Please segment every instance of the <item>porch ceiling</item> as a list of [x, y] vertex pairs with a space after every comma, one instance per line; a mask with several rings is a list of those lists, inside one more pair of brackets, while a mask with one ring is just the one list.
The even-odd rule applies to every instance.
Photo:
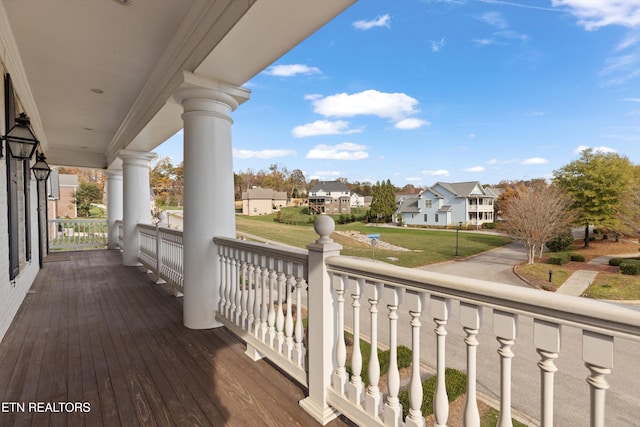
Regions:
[[167, 101], [181, 83], [184, 71], [192, 72], [205, 79], [217, 80], [239, 86], [243, 84], [355, 1], [351, 0], [335, 0], [324, 2], [312, 0], [148, 0], [0, 0], [0, 34], [7, 71], [11, 74], [23, 108], [32, 120], [32, 125], [51, 164], [101, 168], [112, 166], [120, 149], [152, 150], [182, 127], [180, 107]]

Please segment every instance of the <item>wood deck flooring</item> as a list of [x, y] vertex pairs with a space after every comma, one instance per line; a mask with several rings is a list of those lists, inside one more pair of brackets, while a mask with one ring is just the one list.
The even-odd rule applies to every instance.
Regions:
[[[265, 361], [254, 362], [244, 355], [245, 346], [225, 328], [200, 331], [189, 330], [182, 325], [182, 303], [151, 280], [139, 267], [121, 267], [121, 255], [116, 251], [98, 250], [52, 254], [47, 260], [0, 346], [0, 426], [310, 426], [319, 425], [297, 404], [304, 396], [304, 389]], [[332, 421], [331, 426], [351, 425], [342, 419]]]

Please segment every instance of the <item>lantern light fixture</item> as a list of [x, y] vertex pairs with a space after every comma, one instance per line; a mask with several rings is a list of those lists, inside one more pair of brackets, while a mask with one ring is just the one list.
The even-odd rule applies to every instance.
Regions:
[[15, 119], [16, 123], [2, 139], [5, 140], [8, 153], [15, 159], [31, 159], [39, 144], [39, 142], [31, 130], [29, 117], [23, 112]]
[[32, 170], [37, 181], [46, 181], [51, 173], [51, 167], [47, 164], [46, 159], [44, 153], [38, 153], [36, 163], [32, 166], [31, 170]]

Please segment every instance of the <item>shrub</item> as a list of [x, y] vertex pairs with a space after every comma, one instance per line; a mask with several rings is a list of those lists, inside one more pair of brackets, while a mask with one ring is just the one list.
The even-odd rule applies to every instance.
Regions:
[[548, 249], [553, 252], [558, 252], [565, 251], [571, 248], [574, 241], [573, 236], [570, 232], [566, 232], [557, 236], [546, 243]]
[[573, 261], [580, 262], [584, 262], [586, 261], [586, 257], [582, 254], [577, 253], [574, 253], [570, 254], [570, 260]]
[[[452, 402], [466, 392], [466, 383], [467, 379], [466, 374], [457, 370], [450, 368], [445, 368], [445, 386], [447, 393], [449, 402]], [[433, 402], [437, 380], [437, 376], [433, 376], [422, 382], [423, 390], [423, 398], [421, 410], [425, 417], [433, 413]], [[408, 390], [403, 390], [398, 397], [403, 408], [403, 415], [405, 418], [409, 410], [409, 394]]]
[[625, 259], [623, 258], [611, 258], [608, 263], [611, 266], [620, 266], [621, 263], [625, 261]]
[[558, 265], [562, 265], [567, 263], [570, 259], [570, 257], [568, 253], [560, 252], [556, 254], [551, 256], [550, 257], [549, 263], [551, 264]]
[[482, 226], [483, 229], [495, 229], [497, 226], [497, 224], [492, 222], [490, 223], [483, 223]]
[[640, 270], [640, 262], [637, 260], [624, 260], [620, 265], [620, 271], [622, 274], [631, 275], [637, 275]]

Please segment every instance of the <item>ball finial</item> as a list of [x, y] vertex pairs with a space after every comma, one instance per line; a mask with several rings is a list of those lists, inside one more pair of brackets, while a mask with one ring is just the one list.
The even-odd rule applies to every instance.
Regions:
[[333, 220], [330, 216], [326, 215], [321, 215], [314, 221], [314, 231], [321, 237], [315, 242], [320, 243], [330, 243], [334, 241], [329, 237], [335, 229], [335, 224]]

